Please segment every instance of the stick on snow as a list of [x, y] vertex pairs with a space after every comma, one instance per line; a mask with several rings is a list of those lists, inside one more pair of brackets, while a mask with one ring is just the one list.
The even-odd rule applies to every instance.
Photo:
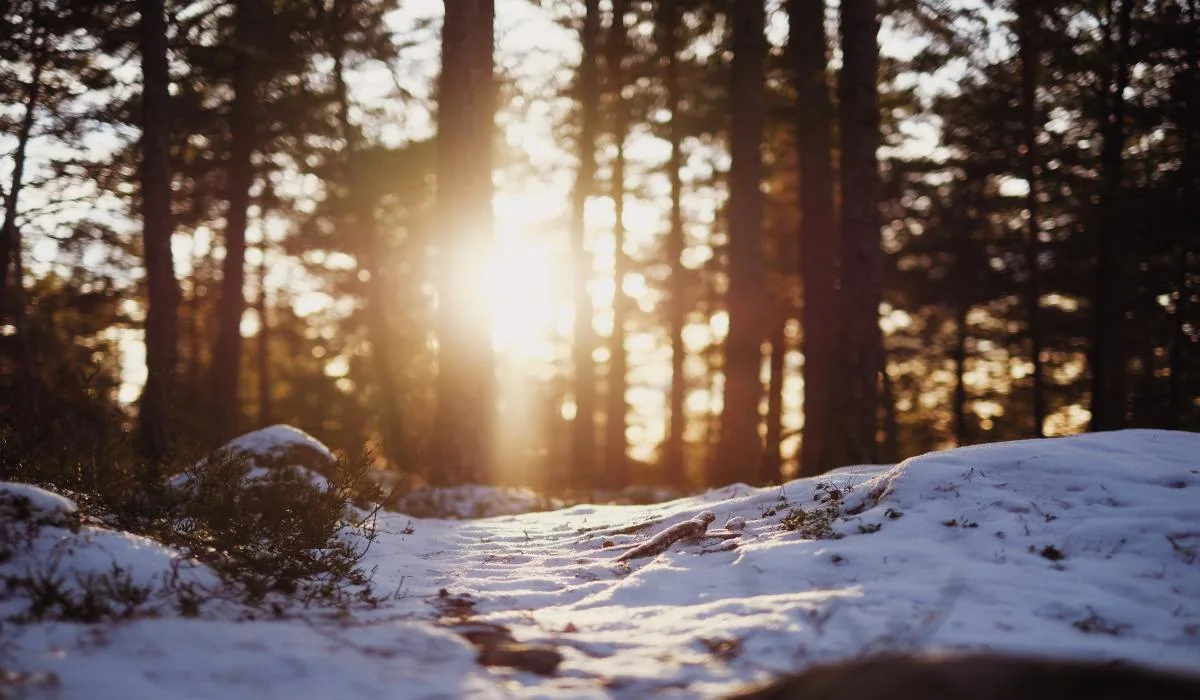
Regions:
[[642, 544], [626, 552], [615, 560], [619, 562], [640, 558], [658, 555], [667, 549], [677, 541], [687, 538], [698, 538], [706, 533], [708, 525], [715, 520], [715, 514], [710, 511], [703, 511], [692, 519], [678, 523], [661, 532]]

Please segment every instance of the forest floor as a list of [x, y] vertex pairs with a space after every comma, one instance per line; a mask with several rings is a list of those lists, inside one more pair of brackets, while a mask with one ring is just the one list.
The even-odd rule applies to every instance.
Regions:
[[[238, 620], [214, 610], [192, 619], [170, 615], [90, 625], [58, 621], [0, 627], [0, 669], [8, 669], [10, 696], [0, 679], [0, 697], [164, 698], [712, 697], [819, 662], [889, 651], [1007, 651], [1046, 656], [1126, 660], [1162, 668], [1200, 668], [1200, 435], [1161, 431], [1122, 432], [988, 445], [925, 455], [892, 467], [854, 467], [764, 490], [735, 485], [698, 496], [647, 506], [578, 506], [556, 511], [460, 521], [419, 519], [388, 512], [379, 519], [380, 534], [363, 559], [385, 601], [374, 609], [342, 614], [312, 609], [280, 619]], [[100, 568], [115, 562], [152, 569], [170, 558], [156, 544], [119, 533], [84, 529], [71, 547]], [[492, 632], [562, 656], [555, 670], [544, 674], [478, 663], [471, 633]], [[659, 554], [617, 562], [633, 546], [706, 510], [716, 515], [707, 539], [683, 539]]]

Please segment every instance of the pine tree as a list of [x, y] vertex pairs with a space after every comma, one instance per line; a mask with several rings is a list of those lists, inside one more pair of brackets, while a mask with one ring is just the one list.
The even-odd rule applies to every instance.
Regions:
[[437, 410], [434, 427], [433, 480], [439, 483], [487, 482], [491, 478], [492, 438], [495, 383], [487, 298], [479, 284], [492, 243], [493, 223], [491, 212], [495, 91], [493, 72], [494, 8], [492, 0], [463, 0], [447, 3], [442, 35], [442, 71], [438, 82], [437, 197], [440, 268], [439, 287]]
[[763, 396], [760, 372], [766, 329], [766, 301], [763, 239], [762, 146], [766, 115], [765, 66], [767, 51], [765, 5], [759, 0], [736, 3], [731, 12], [733, 52], [731, 75], [731, 144], [730, 197], [728, 207], [729, 231], [729, 305], [730, 325], [725, 347], [725, 386], [719, 459], [714, 483], [730, 483], [758, 473], [763, 449], [759, 431], [759, 404]]
[[832, 128], [833, 113], [827, 78], [827, 49], [824, 24], [824, 0], [790, 0], [788, 4], [789, 20], [789, 49], [796, 95], [795, 121], [799, 171], [799, 199], [802, 218], [799, 234], [800, 270], [804, 281], [803, 320], [804, 388], [804, 431], [800, 457], [800, 474], [806, 476], [820, 474], [833, 467], [826, 446], [831, 436], [833, 411], [832, 392], [834, 352], [838, 329], [836, 277], [838, 258], [838, 238], [833, 207]]
[[840, 407], [836, 414], [834, 429], [840, 439], [835, 442], [833, 464], [839, 466], [876, 462], [877, 385], [882, 353], [879, 308], [882, 298], [882, 257], [880, 233], [880, 188], [876, 152], [880, 142], [877, 84], [878, 52], [878, 22], [876, 0], [844, 0], [841, 9], [843, 64], [839, 77], [839, 114], [841, 134], [841, 310], [842, 328], [839, 352], [843, 369], [838, 394]]
[[143, 454], [154, 463], [161, 463], [170, 453], [177, 351], [179, 288], [175, 275], [171, 244], [173, 229], [171, 217], [171, 177], [169, 167], [169, 79], [167, 57], [167, 34], [163, 0], [139, 0], [140, 20], [140, 45], [143, 75], [141, 189], [143, 220], [143, 242], [147, 283], [147, 305], [145, 335], [147, 375], [139, 407], [139, 428]]

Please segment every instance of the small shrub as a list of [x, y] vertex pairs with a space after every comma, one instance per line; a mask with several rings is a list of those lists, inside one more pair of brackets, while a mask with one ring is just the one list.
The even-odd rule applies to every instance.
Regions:
[[831, 507], [821, 507], [805, 511], [799, 508], [792, 508], [780, 523], [784, 530], [797, 532], [808, 539], [839, 539], [843, 536], [832, 528], [836, 521], [838, 516], [837, 508]]

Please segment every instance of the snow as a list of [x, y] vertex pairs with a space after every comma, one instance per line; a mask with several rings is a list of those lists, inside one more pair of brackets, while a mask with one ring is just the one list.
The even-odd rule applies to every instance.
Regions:
[[223, 448], [235, 454], [244, 454], [256, 456], [265, 456], [278, 459], [286, 459], [298, 448], [306, 448], [314, 452], [330, 464], [335, 461], [335, 457], [327, 447], [311, 435], [297, 428], [287, 425], [277, 424], [245, 434], [227, 443]]
[[49, 518], [66, 518], [78, 512], [78, 506], [69, 499], [29, 484], [0, 482], [0, 517], [10, 518], [16, 516], [18, 511], [27, 509], [30, 516], [38, 519]]
[[[218, 452], [247, 459], [248, 467], [245, 479], [249, 481], [269, 479], [275, 471], [282, 469], [293, 472], [318, 489], [329, 488], [329, 481], [321, 472], [327, 472], [336, 461], [336, 457], [325, 445], [309, 434], [297, 428], [287, 425], [277, 424], [242, 435], [223, 445]], [[169, 479], [169, 484], [176, 488], [186, 488], [190, 486], [194, 477], [191, 473], [185, 472]], [[203, 469], [203, 462], [197, 467]]]
[[[68, 499], [32, 485], [0, 482], [0, 558], [0, 580], [7, 582], [10, 577], [27, 577], [58, 580], [65, 594], [77, 600], [82, 598], [90, 580], [96, 577], [118, 575], [117, 580], [129, 585], [147, 588], [150, 596], [145, 606], [146, 612], [169, 613], [177, 599], [167, 593], [167, 584], [212, 590], [220, 583], [212, 571], [151, 539], [66, 518], [79, 512], [76, 504]], [[20, 595], [10, 596], [0, 588], [0, 623], [27, 610], [29, 601]], [[20, 511], [6, 507], [13, 496], [25, 498], [35, 507], [30, 518]], [[0, 646], [0, 668], [4, 660]], [[46, 517], [50, 512], [62, 518]]]
[[443, 518], [464, 519], [512, 515], [561, 507], [561, 502], [540, 495], [528, 488], [510, 488], [476, 485], [466, 485], [451, 487], [424, 487], [407, 494], [395, 504], [396, 509], [419, 516], [436, 515]]
[[[346, 617], [315, 610], [287, 620], [236, 622], [211, 615], [204, 619], [140, 619], [98, 626], [58, 623], [4, 627], [0, 666], [26, 673], [49, 671], [59, 676], [63, 697], [543, 697], [710, 697], [817, 663], [886, 651], [1003, 651], [1086, 659], [1116, 659], [1182, 671], [1200, 667], [1200, 435], [1163, 431], [1124, 431], [957, 449], [918, 457], [896, 466], [849, 467], [823, 477], [763, 490], [736, 485], [684, 499], [646, 506], [582, 505], [561, 510], [472, 520], [425, 520], [394, 512], [381, 516], [381, 534], [363, 559], [387, 601], [377, 609]], [[476, 651], [444, 625], [448, 609], [471, 621], [506, 626], [519, 642], [556, 647], [565, 657], [553, 677], [475, 664]], [[658, 556], [617, 563], [627, 549], [707, 510], [718, 524], [743, 517], [745, 530], [718, 530], [732, 538], [677, 543]], [[798, 507], [814, 515], [836, 506], [835, 539], [810, 539], [779, 524]], [[143, 557], [148, 567], [167, 565], [169, 552]], [[132, 548], [113, 556], [143, 558]], [[832, 489], [841, 499], [822, 504]]]

